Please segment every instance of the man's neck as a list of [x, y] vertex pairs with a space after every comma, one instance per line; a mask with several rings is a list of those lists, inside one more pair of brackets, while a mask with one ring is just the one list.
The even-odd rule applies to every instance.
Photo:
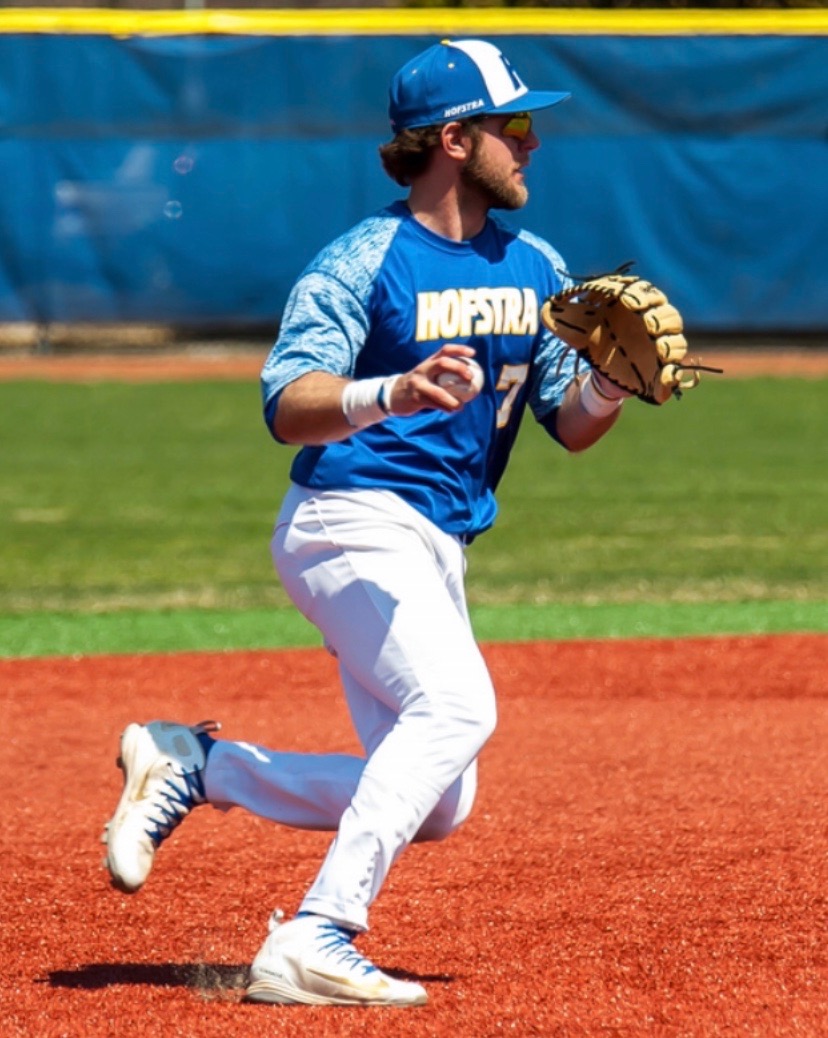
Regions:
[[469, 240], [481, 232], [486, 222], [488, 209], [477, 198], [461, 200], [455, 187], [441, 194], [426, 190], [424, 186], [414, 185], [411, 190], [407, 203], [415, 219], [424, 226], [435, 233], [450, 240], [459, 241]]

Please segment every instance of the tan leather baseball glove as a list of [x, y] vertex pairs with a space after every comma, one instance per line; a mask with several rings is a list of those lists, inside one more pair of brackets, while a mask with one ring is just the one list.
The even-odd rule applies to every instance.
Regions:
[[588, 361], [590, 365], [621, 389], [649, 403], [659, 405], [698, 384], [700, 370], [722, 372], [686, 359], [687, 343], [683, 333], [683, 320], [677, 309], [668, 302], [664, 293], [648, 281], [620, 272], [581, 281], [547, 299], [541, 309], [541, 319], [551, 331]]

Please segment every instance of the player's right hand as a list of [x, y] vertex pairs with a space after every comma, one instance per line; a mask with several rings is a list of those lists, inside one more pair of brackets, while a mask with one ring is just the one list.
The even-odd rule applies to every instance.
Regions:
[[466, 404], [436, 382], [441, 375], [451, 373], [464, 379], [468, 378], [468, 367], [463, 358], [473, 359], [475, 352], [473, 348], [457, 344], [447, 344], [396, 380], [389, 401], [391, 413], [396, 416], [409, 416], [426, 409], [435, 409], [454, 414]]

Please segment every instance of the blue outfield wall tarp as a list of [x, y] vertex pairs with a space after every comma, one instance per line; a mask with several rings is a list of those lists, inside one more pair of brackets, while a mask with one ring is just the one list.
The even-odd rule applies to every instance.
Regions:
[[[386, 109], [388, 80], [399, 65], [435, 40], [432, 35], [302, 36], [189, 35], [117, 37], [105, 34], [0, 33], [0, 227], [0, 322], [134, 321], [197, 324], [276, 324], [293, 281], [315, 252], [333, 236], [402, 193], [381, 169], [376, 149], [389, 137]], [[825, 331], [828, 325], [828, 36], [692, 35], [643, 36], [530, 34], [498, 37], [498, 41], [529, 85], [572, 91], [572, 100], [536, 116], [542, 146], [529, 168], [530, 203], [507, 218], [550, 239], [578, 275], [610, 269], [627, 260], [666, 289], [692, 330], [715, 332]]]

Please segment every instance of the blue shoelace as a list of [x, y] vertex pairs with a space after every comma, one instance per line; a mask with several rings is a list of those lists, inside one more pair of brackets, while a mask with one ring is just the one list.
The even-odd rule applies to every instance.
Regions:
[[319, 926], [320, 933], [319, 940], [321, 950], [341, 964], [351, 970], [361, 970], [364, 975], [368, 975], [378, 969], [355, 949], [352, 943], [354, 935], [350, 932], [332, 923], [326, 923]]
[[174, 778], [183, 785], [178, 784], [171, 778], [167, 778], [157, 801], [154, 805], [161, 817], [150, 817], [151, 828], [145, 829], [146, 834], [156, 847], [163, 841], [193, 808], [207, 800], [201, 771], [194, 771]]

